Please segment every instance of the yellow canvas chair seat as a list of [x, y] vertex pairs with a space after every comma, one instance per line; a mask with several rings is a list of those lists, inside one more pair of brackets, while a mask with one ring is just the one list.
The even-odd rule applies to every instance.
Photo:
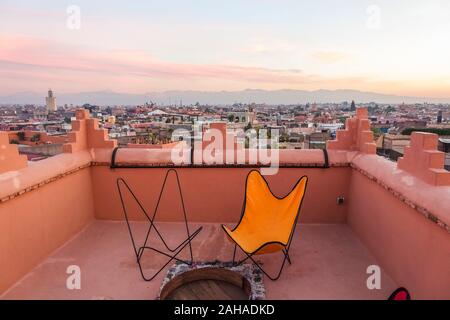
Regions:
[[273, 195], [266, 181], [261, 175], [259, 171], [253, 170], [247, 176], [244, 204], [241, 219], [236, 227], [231, 230], [223, 225], [222, 227], [231, 240], [245, 252], [250, 260], [252, 255], [283, 251], [286, 259], [290, 262], [288, 251], [297, 220], [300, 208], [305, 192], [308, 178], [304, 176], [297, 182], [289, 194], [282, 198], [279, 198]]

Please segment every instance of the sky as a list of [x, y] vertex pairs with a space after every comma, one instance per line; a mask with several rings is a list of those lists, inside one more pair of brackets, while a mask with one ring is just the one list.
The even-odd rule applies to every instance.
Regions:
[[400, 95], [446, 98], [450, 97], [450, 1], [446, 0], [318, 0], [312, 1], [290, 0], [261, 0], [121, 1], [71, 0], [45, 1], [0, 0], [0, 96], [27, 91], [46, 92], [50, 87], [57, 93], [66, 93], [90, 91], [111, 91], [127, 93], [141, 93], [174, 90], [196, 90], [209, 91], [255, 89], [297, 89], [301, 90], [336, 89], [350, 89]]

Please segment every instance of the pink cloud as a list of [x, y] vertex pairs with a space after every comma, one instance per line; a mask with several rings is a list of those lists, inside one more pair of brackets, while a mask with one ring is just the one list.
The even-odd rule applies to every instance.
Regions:
[[[53, 42], [29, 37], [0, 34], [0, 87], [4, 94], [20, 91], [34, 90], [45, 91], [49, 87], [67, 92], [78, 91], [113, 90], [132, 92], [160, 91], [181, 89], [186, 90], [238, 90], [248, 88], [275, 89], [353, 89], [383, 92], [392, 92], [393, 88], [399, 88], [404, 92], [417, 88], [416, 84], [409, 89], [406, 82], [397, 84], [380, 81], [370, 81], [370, 76], [352, 76], [328, 78], [319, 75], [307, 74], [297, 69], [276, 69], [228, 65], [185, 64], [160, 60], [145, 52], [123, 50], [105, 51]], [[316, 55], [317, 59], [330, 62], [347, 58], [339, 53], [333, 52], [323, 52]], [[430, 92], [437, 93], [440, 88], [428, 88]]]
[[299, 70], [283, 70], [227, 65], [201, 65], [173, 63], [156, 59], [144, 52], [136, 51], [95, 51], [91, 49], [83, 49], [32, 38], [6, 36], [1, 34], [0, 41], [2, 48], [0, 52], [0, 60], [11, 65], [18, 64], [47, 69], [60, 69], [68, 71], [99, 73], [122, 74], [127, 76], [170, 78], [178, 77], [189, 78], [212, 78], [244, 80], [258, 82], [273, 82], [277, 83], [294, 82], [300, 83], [313, 80]]

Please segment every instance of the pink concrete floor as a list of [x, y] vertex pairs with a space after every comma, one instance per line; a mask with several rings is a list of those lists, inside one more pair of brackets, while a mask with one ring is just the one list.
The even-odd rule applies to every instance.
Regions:
[[[123, 222], [95, 221], [84, 230], [19, 281], [3, 295], [0, 299], [155, 299], [166, 270], [150, 282], [143, 281], [137, 267], [126, 227]], [[280, 279], [274, 282], [264, 278], [267, 299], [386, 299], [397, 286], [382, 269], [381, 290], [368, 290], [366, 284], [367, 277], [366, 270], [368, 265], [378, 264], [346, 224], [319, 225], [303, 224], [297, 228], [291, 251], [292, 265], [287, 265]], [[231, 261], [233, 246], [226, 238], [218, 224], [204, 224], [204, 229], [193, 242], [194, 260], [199, 261], [208, 261], [218, 259], [224, 261]], [[174, 223], [160, 223], [160, 229], [170, 243], [175, 244], [184, 237], [184, 224]], [[78, 265], [81, 269], [81, 290], [67, 290], [66, 285], [67, 274], [66, 270], [69, 265]], [[165, 257], [155, 256], [149, 253], [144, 259], [144, 266], [149, 273], [156, 270], [164, 261]], [[258, 256], [269, 270], [273, 270], [280, 263], [281, 255]], [[139, 234], [144, 234], [146, 224], [139, 222], [132, 225]], [[188, 250], [180, 256], [188, 258]], [[156, 246], [155, 237], [150, 242]], [[192, 224], [192, 230], [198, 225]]]

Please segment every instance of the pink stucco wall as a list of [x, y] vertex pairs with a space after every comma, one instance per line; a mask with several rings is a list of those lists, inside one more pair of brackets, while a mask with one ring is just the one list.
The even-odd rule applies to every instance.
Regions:
[[19, 155], [18, 146], [9, 144], [9, 137], [7, 132], [0, 132], [0, 174], [14, 170], [25, 168], [27, 165], [27, 157], [24, 155]]
[[[361, 240], [365, 244], [381, 265], [399, 285], [409, 289], [414, 299], [450, 299], [450, 234], [445, 230], [410, 206], [396, 197], [387, 189], [353, 169], [349, 192], [350, 196], [348, 210], [348, 223]], [[448, 198], [443, 198], [442, 201], [448, 206]]]
[[[244, 196], [246, 176], [251, 168], [182, 168], [177, 170], [180, 178], [185, 202], [190, 221], [205, 222], [238, 222], [241, 213]], [[338, 205], [336, 200], [339, 195], [348, 198], [348, 188], [350, 180], [351, 169], [346, 166], [327, 169], [295, 168], [281, 168], [278, 174], [266, 177], [273, 192], [279, 196], [285, 196], [291, 189], [298, 179], [305, 175], [309, 177], [308, 187], [300, 215], [300, 221], [307, 223], [344, 223], [346, 219], [347, 204]], [[167, 168], [135, 169], [113, 169], [103, 166], [93, 166], [92, 171], [96, 218], [101, 219], [123, 219], [123, 214], [116, 186], [116, 181], [119, 177], [125, 179], [150, 214], [154, 210]], [[161, 201], [159, 215], [159, 221], [178, 221], [182, 219], [181, 203], [176, 188], [175, 177], [171, 175]], [[126, 204], [130, 206], [130, 216], [134, 219], [145, 219], [126, 192]]]
[[[0, 204], [0, 294], [26, 274], [50, 254], [65, 243], [94, 219], [93, 194], [90, 181], [90, 168], [84, 168], [74, 173], [44, 185], [35, 190], [24, 193]], [[12, 183], [20, 184], [20, 176], [11, 177]], [[25, 170], [32, 170], [35, 168], [26, 168]]]

